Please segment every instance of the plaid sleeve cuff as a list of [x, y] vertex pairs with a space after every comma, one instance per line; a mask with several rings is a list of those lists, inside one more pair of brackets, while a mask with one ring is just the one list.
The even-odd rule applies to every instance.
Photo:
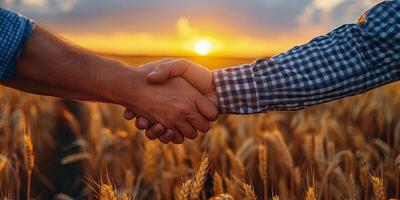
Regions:
[[4, 80], [14, 74], [16, 69], [16, 63], [20, 56], [24, 47], [26, 41], [31, 35], [34, 29], [34, 22], [31, 20], [14, 12], [0, 8], [0, 65], [0, 80]]
[[259, 112], [259, 102], [257, 89], [251, 65], [243, 65], [237, 67], [218, 70], [213, 71], [213, 79], [216, 90], [218, 97], [220, 111], [221, 113], [238, 114], [245, 114]]

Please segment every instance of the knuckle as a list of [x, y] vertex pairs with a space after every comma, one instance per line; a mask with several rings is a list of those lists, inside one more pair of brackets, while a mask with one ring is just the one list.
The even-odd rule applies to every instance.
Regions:
[[190, 66], [191, 62], [191, 61], [185, 58], [181, 58], [177, 60], [177, 63], [182, 67], [186, 69]]
[[173, 137], [175, 138], [171, 141], [175, 144], [182, 144], [184, 142], [184, 138], [181, 136], [177, 136], [179, 137]]
[[162, 64], [158, 64], [155, 68], [154, 71], [158, 72], [162, 71], [166, 68], [165, 65], [166, 67], [165, 63], [160, 63]]
[[157, 127], [156, 127], [159, 132], [159, 133], [163, 132], [164, 128], [165, 129], [163, 125], [159, 124], [158, 123]]
[[212, 121], [213, 121], [217, 120], [219, 115], [219, 111], [217, 110], [213, 110], [211, 116], [210, 116]]
[[145, 134], [147, 138], [151, 140], [155, 140], [157, 138], [153, 136], [155, 135], [153, 134], [152, 134], [151, 130], [146, 130]]
[[161, 62], [168, 62], [173, 60], [173, 58], [169, 57], [161, 59]]
[[184, 104], [180, 104], [182, 105], [179, 105], [177, 109], [180, 115], [182, 115], [186, 116], [190, 114], [191, 113], [191, 109], [189, 108], [190, 107]]
[[169, 142], [165, 140], [160, 138], [159, 141], [164, 144], [167, 144]]
[[188, 62], [188, 59], [184, 58], [178, 58], [176, 61], [180, 63], [183, 63]]
[[166, 134], [162, 135], [159, 139], [162, 143], [166, 144], [167, 143], [171, 140], [170, 139], [168, 135], [169, 134]]
[[197, 132], [192, 130], [186, 133], [188, 134], [184, 135], [189, 139], [193, 139], [192, 140], [196, 138], [197, 136]]
[[156, 136], [160, 135], [161, 132], [162, 131], [156, 128], [153, 128], [148, 131], [151, 133], [152, 137], [158, 137]]
[[201, 128], [202, 129], [198, 129], [202, 132], [205, 133], [210, 129], [210, 124], [208, 123], [206, 123], [202, 125]]

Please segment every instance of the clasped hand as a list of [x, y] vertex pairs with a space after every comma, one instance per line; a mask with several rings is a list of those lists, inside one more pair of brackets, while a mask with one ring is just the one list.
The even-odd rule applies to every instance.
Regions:
[[158, 61], [146, 64], [136, 70], [138, 74], [136, 77], [142, 77], [135, 80], [136, 88], [139, 88], [134, 97], [126, 99], [132, 100], [136, 103], [125, 102], [126, 110], [124, 113], [124, 117], [129, 120], [137, 117], [136, 122], [137, 128], [142, 130], [146, 129], [145, 133], [148, 138], [153, 140], [158, 138], [162, 143], [167, 143], [172, 142], [178, 144], [183, 143], [185, 138], [192, 139], [197, 137], [197, 130], [204, 133], [209, 130], [211, 121], [215, 121], [218, 116], [218, 101], [212, 79], [212, 74], [208, 69], [184, 59], [165, 59]]

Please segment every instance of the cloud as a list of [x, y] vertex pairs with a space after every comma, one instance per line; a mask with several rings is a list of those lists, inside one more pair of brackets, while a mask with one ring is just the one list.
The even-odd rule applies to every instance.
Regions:
[[306, 6], [301, 14], [296, 18], [301, 27], [306, 30], [315, 29], [321, 29], [325, 30], [331, 27], [335, 27], [342, 24], [347, 23], [355, 22], [360, 15], [365, 11], [373, 6], [377, 1], [375, 0], [314, 0]]
[[74, 7], [77, 3], [77, 0], [0, 0], [0, 6], [18, 10], [18, 11], [29, 14], [52, 15], [52, 14], [65, 13], [72, 11]]
[[[170, 51], [178, 52], [187, 51], [192, 48], [192, 42], [204, 38], [213, 41], [214, 46], [221, 46], [224, 54], [228, 54], [230, 49], [236, 49], [229, 53], [237, 53], [244, 46], [250, 46], [261, 54], [263, 50], [267, 54], [283, 50], [296, 45], [300, 45], [319, 35], [324, 34], [341, 24], [355, 22], [360, 15], [374, 4], [377, 0], [256, 0], [252, 1], [234, 0], [205, 0], [197, 1], [167, 0], [36, 0], [0, 0], [0, 6], [14, 9], [23, 14], [34, 19], [53, 31], [63, 35], [67, 35], [88, 47], [92, 46], [102, 51], [113, 48], [113, 44], [120, 43], [115, 51], [138, 53], [142, 50], [146, 53], [154, 49], [159, 49], [159, 53]], [[155, 44], [149, 48], [144, 42], [158, 41], [159, 47]], [[110, 37], [115, 37], [112, 43]], [[135, 44], [141, 44], [139, 49]], [[89, 39], [94, 35], [96, 39]], [[249, 54], [256, 51], [249, 50]]]
[[24, 0], [21, 2], [27, 6], [47, 6], [47, 1], [45, 0]]
[[56, 3], [61, 10], [65, 12], [69, 12], [73, 9], [77, 2], [77, 0], [56, 0]]
[[177, 31], [180, 35], [190, 35], [192, 32], [193, 31], [191, 26], [190, 25], [188, 18], [184, 17], [182, 17], [178, 19], [176, 23], [176, 27]]

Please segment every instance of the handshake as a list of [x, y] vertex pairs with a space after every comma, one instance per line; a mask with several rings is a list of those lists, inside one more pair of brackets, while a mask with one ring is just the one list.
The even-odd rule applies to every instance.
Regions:
[[172, 142], [176, 144], [184, 143], [185, 138], [194, 139], [198, 136], [197, 130], [204, 133], [210, 129], [210, 121], [215, 121], [218, 117], [219, 113], [218, 108], [218, 99], [212, 78], [212, 73], [206, 68], [202, 66], [185, 59], [167, 59], [169, 58], [146, 64], [139, 68], [133, 69], [133, 80], [128, 82], [133, 84], [124, 84], [122, 93], [129, 91], [130, 95], [119, 103], [127, 108], [124, 113], [124, 119], [130, 120], [136, 117], [136, 125], [139, 130], [146, 130], [145, 133], [149, 139], [153, 140], [158, 138], [162, 143], [167, 143]]
[[124, 115], [127, 120], [137, 117], [136, 125], [139, 129], [146, 130], [146, 136], [151, 139], [159, 138], [162, 143], [183, 143], [185, 138], [194, 139], [197, 135], [197, 131], [206, 132], [210, 129], [210, 121], [216, 120], [219, 113], [217, 95], [213, 83], [212, 74], [208, 69], [184, 59], [166, 59], [146, 64], [139, 68], [134, 68], [118, 61], [100, 56], [80, 48], [70, 45], [38, 26], [37, 26], [25, 45], [21, 56], [15, 64], [15, 73], [6, 77], [2, 81], [0, 72], [0, 84], [31, 93], [79, 100], [98, 101], [117, 104], [126, 108]]

